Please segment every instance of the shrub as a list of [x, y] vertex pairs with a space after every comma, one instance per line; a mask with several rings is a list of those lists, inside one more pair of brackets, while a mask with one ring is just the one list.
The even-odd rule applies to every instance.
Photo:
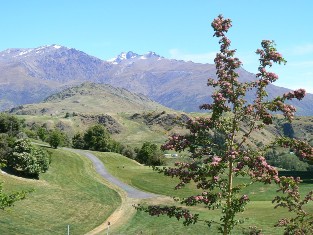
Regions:
[[39, 174], [47, 171], [49, 167], [50, 162], [50, 158], [47, 152], [31, 144], [31, 142], [27, 139], [20, 139], [15, 142], [12, 150], [7, 159], [7, 166], [17, 172], [27, 175], [38, 177]]
[[98, 124], [87, 129], [86, 133], [85, 133], [83, 138], [85, 143], [84, 148], [96, 151], [110, 151], [110, 135], [109, 133], [102, 125]]
[[60, 131], [58, 130], [53, 130], [49, 135], [47, 139], [47, 140], [51, 147], [55, 148], [55, 149], [63, 143], [63, 137]]
[[134, 149], [129, 146], [123, 146], [121, 153], [122, 155], [127, 157], [131, 159], [135, 159], [136, 157], [136, 153]]
[[19, 132], [21, 129], [23, 122], [24, 121], [20, 120], [17, 118], [15, 116], [3, 113], [0, 113], [0, 133], [6, 133], [12, 136], [14, 136], [19, 133]]
[[141, 163], [144, 164], [151, 166], [155, 166], [162, 165], [164, 164], [164, 160], [163, 153], [157, 145], [150, 142], [145, 142], [142, 146], [138, 153], [137, 152], [136, 160]]

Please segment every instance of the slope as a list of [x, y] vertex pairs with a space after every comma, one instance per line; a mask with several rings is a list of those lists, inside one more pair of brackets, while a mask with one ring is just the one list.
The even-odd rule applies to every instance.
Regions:
[[90, 83], [83, 83], [81, 85], [69, 88], [50, 96], [43, 101], [37, 104], [32, 104], [24, 105], [14, 108], [10, 112], [12, 113], [26, 115], [48, 115], [63, 116], [67, 113], [73, 114], [73, 113], [96, 114], [104, 113], [109, 114], [115, 114], [121, 112], [140, 112], [150, 110], [169, 110], [165, 107], [140, 94], [135, 94], [121, 88], [115, 88], [110, 85]]
[[106, 186], [100, 176], [96, 174], [89, 160], [77, 154], [68, 152], [63, 150], [48, 150], [52, 152], [52, 162], [50, 168], [47, 173], [40, 175], [40, 180], [24, 179], [0, 173], [0, 181], [4, 181], [4, 186], [6, 191], [24, 190], [33, 189], [35, 191], [28, 195], [26, 199], [15, 204], [14, 208], [0, 213], [0, 234], [65, 234], [69, 224], [71, 233], [76, 234], [83, 234], [91, 230], [102, 223], [120, 204], [121, 200], [118, 193]]

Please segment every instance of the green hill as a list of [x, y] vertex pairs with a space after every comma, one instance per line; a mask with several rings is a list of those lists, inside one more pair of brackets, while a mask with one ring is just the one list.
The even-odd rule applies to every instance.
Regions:
[[63, 90], [46, 98], [43, 102], [32, 104], [24, 105], [11, 109], [11, 113], [23, 115], [42, 115], [61, 116], [67, 113], [71, 114], [75, 113], [94, 114], [104, 113], [109, 114], [123, 112], [140, 112], [150, 110], [169, 110], [169, 109], [153, 101], [145, 96], [127, 91], [126, 89], [113, 87], [109, 85], [90, 83], [83, 83], [81, 85]]
[[62, 150], [55, 150], [49, 149], [52, 154], [52, 162], [49, 170], [47, 173], [40, 175], [40, 180], [34, 180], [21, 178], [2, 173], [0, 173], [0, 182], [4, 182], [4, 191], [14, 191], [34, 189], [34, 192], [28, 195], [26, 199], [16, 203], [12, 209], [7, 209], [0, 213], [0, 234], [66, 234], [67, 226], [70, 225], [71, 234], [83, 234], [90, 231], [102, 223], [120, 204], [121, 200], [117, 192], [114, 191], [104, 184], [103, 179], [98, 175], [95, 172], [90, 161], [80, 155]]

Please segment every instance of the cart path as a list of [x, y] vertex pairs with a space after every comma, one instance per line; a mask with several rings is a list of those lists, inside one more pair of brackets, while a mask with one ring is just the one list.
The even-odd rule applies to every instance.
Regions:
[[65, 149], [85, 156], [91, 160], [92, 161], [96, 171], [99, 174], [105, 179], [123, 190], [127, 193], [127, 197], [137, 199], [143, 199], [157, 197], [158, 195], [141, 191], [126, 184], [121, 181], [110, 174], [106, 169], [104, 165], [96, 156], [89, 152], [86, 152], [81, 150], [66, 148]]

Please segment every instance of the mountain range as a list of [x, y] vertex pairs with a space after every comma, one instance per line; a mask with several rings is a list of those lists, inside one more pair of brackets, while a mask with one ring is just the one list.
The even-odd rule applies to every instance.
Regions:
[[[5, 110], [23, 104], [40, 102], [49, 96], [61, 90], [86, 82], [109, 84], [114, 87], [124, 88], [132, 92], [142, 94], [159, 103], [173, 109], [184, 111], [199, 111], [199, 105], [210, 102], [210, 96], [214, 90], [206, 85], [208, 78], [216, 78], [215, 64], [203, 64], [179, 60], [167, 59], [153, 52], [140, 55], [133, 52], [125, 52], [110, 60], [105, 61], [78, 50], [57, 45], [50, 45], [31, 49], [10, 49], [0, 52], [0, 109]], [[298, 115], [313, 115], [313, 94], [308, 94], [302, 102], [295, 101], [291, 103], [296, 106]], [[286, 88], [270, 85], [268, 89], [269, 98], [290, 91]], [[239, 68], [240, 81], [251, 81], [255, 79], [255, 75]], [[248, 94], [247, 99], [253, 100], [252, 94]]]

